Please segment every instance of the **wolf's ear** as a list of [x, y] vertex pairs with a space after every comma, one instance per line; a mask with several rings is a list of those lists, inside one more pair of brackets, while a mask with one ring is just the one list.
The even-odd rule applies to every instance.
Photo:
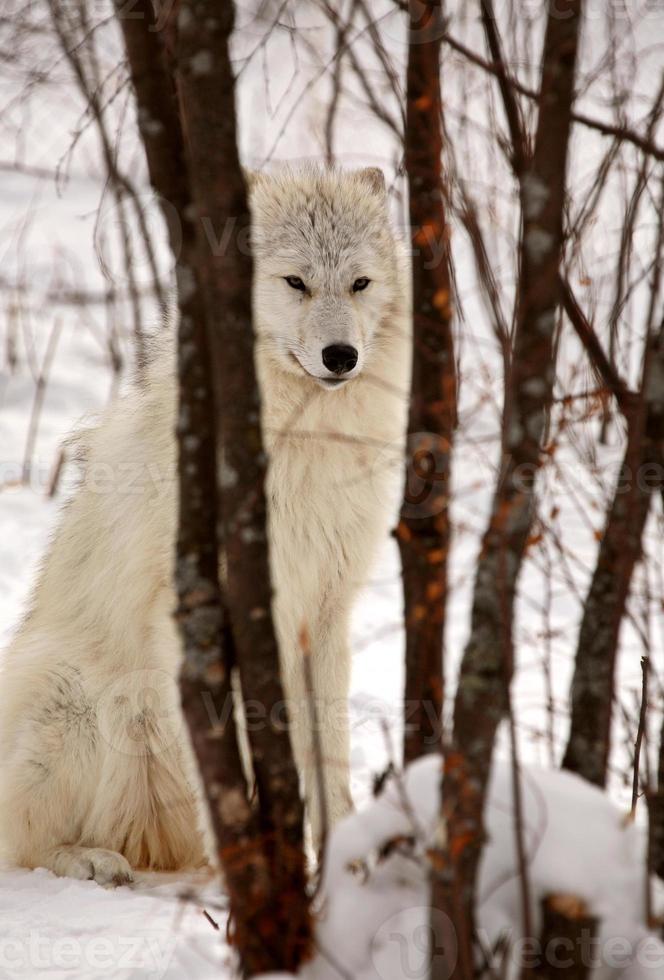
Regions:
[[358, 172], [361, 179], [371, 188], [373, 192], [381, 196], [386, 195], [386, 185], [384, 173], [380, 168], [374, 167], [367, 167]]

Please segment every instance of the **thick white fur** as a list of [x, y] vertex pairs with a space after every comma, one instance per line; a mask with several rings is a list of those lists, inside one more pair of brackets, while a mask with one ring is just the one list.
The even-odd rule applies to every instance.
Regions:
[[[206, 859], [197, 786], [178, 701], [179, 644], [172, 620], [173, 545], [176, 525], [175, 381], [172, 349], [156, 357], [147, 389], [134, 389], [110, 409], [97, 427], [84, 433], [83, 484], [65, 512], [42, 569], [29, 614], [4, 659], [0, 688], [0, 831], [15, 861], [29, 867], [44, 866], [59, 874], [112, 883], [130, 880], [133, 868], [179, 868], [201, 865]], [[389, 228], [385, 195], [375, 172], [342, 173], [312, 169], [252, 179], [252, 233], [255, 262], [254, 303], [265, 437], [270, 456], [268, 485], [274, 605], [296, 759], [303, 777], [315, 843], [322, 826], [298, 636], [304, 624], [310, 636], [315, 693], [321, 729], [327, 814], [332, 823], [349, 810], [347, 698], [350, 668], [348, 622], [353, 600], [363, 582], [377, 542], [387, 531], [395, 499], [409, 375], [408, 280], [403, 255]], [[353, 344], [360, 356], [347, 385], [325, 391], [321, 349], [334, 342]], [[296, 275], [308, 286], [306, 294], [291, 288], [283, 277]], [[373, 280], [365, 291], [352, 293], [352, 283], [361, 276]]]

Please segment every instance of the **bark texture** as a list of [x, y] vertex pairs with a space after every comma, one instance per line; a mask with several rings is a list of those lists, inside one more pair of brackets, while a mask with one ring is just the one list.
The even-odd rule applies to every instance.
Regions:
[[404, 755], [406, 763], [427, 752], [440, 751], [443, 690], [443, 647], [450, 531], [449, 512], [451, 451], [456, 412], [456, 374], [452, 326], [451, 284], [448, 266], [439, 246], [448, 234], [442, 188], [442, 142], [440, 76], [441, 1], [424, 3], [414, 0], [410, 5], [411, 30], [417, 31], [408, 53], [405, 158], [409, 187], [410, 226], [413, 243], [413, 364], [406, 461], [406, 488], [397, 531], [402, 563], [406, 627], [406, 670], [405, 697], [407, 709]]

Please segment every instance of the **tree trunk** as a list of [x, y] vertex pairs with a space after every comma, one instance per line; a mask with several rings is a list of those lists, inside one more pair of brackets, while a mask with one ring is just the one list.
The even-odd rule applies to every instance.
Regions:
[[[456, 369], [452, 328], [452, 292], [447, 255], [441, 258], [440, 245], [448, 236], [442, 182], [442, 107], [440, 87], [441, 2], [412, 0], [409, 5], [411, 40], [408, 51], [405, 158], [409, 187], [409, 210], [413, 255], [413, 362], [406, 456], [406, 486], [396, 535], [400, 546], [405, 604], [406, 652], [404, 762], [409, 762], [427, 752], [442, 751], [442, 711], [444, 691], [443, 652], [445, 615], [447, 599], [447, 566], [450, 543], [450, 462], [456, 415]], [[440, 876], [432, 877], [431, 906], [431, 980], [448, 974], [447, 957], [438, 954], [447, 944], [446, 894]]]
[[[559, 268], [562, 249], [566, 166], [574, 88], [576, 56], [581, 19], [581, 0], [568, 0], [562, 17], [559, 2], [550, 2], [546, 28], [538, 123], [533, 154], [522, 171], [520, 186], [523, 216], [520, 274], [517, 297], [517, 317], [512, 366], [506, 382], [503, 418], [503, 459], [488, 527], [484, 537], [475, 579], [470, 636], [462, 662], [454, 716], [453, 749], [446, 755], [444, 809], [449, 835], [450, 878], [454, 893], [451, 910], [461, 949], [470, 947], [474, 933], [474, 907], [476, 876], [484, 838], [483, 813], [496, 731], [508, 708], [507, 694], [513, 671], [512, 621], [516, 586], [533, 519], [535, 477], [540, 464], [541, 442], [554, 381], [553, 336], [560, 299]], [[467, 980], [473, 967], [460, 961], [453, 976]]]
[[449, 503], [450, 493], [450, 460], [456, 413], [456, 374], [452, 328], [451, 286], [448, 266], [438, 247], [448, 233], [442, 188], [442, 144], [440, 76], [441, 0], [423, 4], [416, 0], [410, 4], [411, 31], [414, 35], [408, 58], [405, 157], [409, 186], [410, 227], [413, 244], [413, 365], [406, 459], [406, 487], [397, 532], [403, 572], [406, 631], [406, 655], [404, 760], [409, 762], [426, 752], [440, 751], [443, 695], [443, 648], [447, 582], [447, 562], [450, 543]]
[[651, 491], [641, 478], [640, 467], [651, 460], [641, 426], [630, 418], [627, 444], [611, 506], [603, 533], [591, 584], [585, 602], [575, 658], [575, 665], [570, 694], [571, 708], [571, 729], [562, 767], [577, 773], [598, 786], [605, 786], [608, 766], [616, 663], [620, 630], [626, 607], [633, 571], [641, 556], [643, 531], [649, 511]]
[[541, 902], [542, 926], [540, 936], [540, 952], [539, 963], [529, 975], [536, 980], [587, 980], [591, 973], [590, 965], [593, 958], [594, 942], [598, 929], [599, 922], [588, 913], [584, 903], [574, 896], [560, 895], [548, 895]]
[[[177, 269], [179, 314], [179, 410], [178, 429], [180, 512], [177, 548], [178, 619], [183, 640], [182, 701], [209, 803], [231, 905], [232, 936], [244, 977], [272, 970], [296, 970], [308, 950], [311, 927], [305, 885], [302, 803], [288, 733], [267, 727], [252, 739], [259, 805], [257, 814], [252, 809], [242, 768], [231, 701], [231, 672], [239, 665], [244, 697], [262, 701], [269, 719], [273, 705], [283, 704], [277, 645], [273, 629], [263, 486], [266, 461], [262, 446], [258, 392], [254, 370], [251, 307], [252, 264], [237, 234], [230, 235], [225, 249], [214, 248], [209, 235], [248, 214], [235, 137], [234, 86], [226, 49], [233, 22], [232, 4], [182, 0], [176, 29], [173, 14], [157, 26], [151, 0], [137, 0], [139, 17], [119, 16], [137, 98], [139, 123], [152, 183], [160, 198]], [[218, 581], [219, 552], [223, 546], [229, 562], [227, 605]], [[221, 468], [214, 463], [219, 444], [225, 445]], [[218, 507], [217, 483], [220, 469], [224, 473]], [[176, 79], [169, 69], [177, 63]]]
[[627, 443], [612, 502], [603, 533], [593, 577], [586, 599], [576, 652], [574, 673], [571, 686], [571, 726], [563, 766], [599, 786], [605, 786], [611, 743], [611, 724], [619, 635], [626, 608], [633, 571], [642, 553], [642, 538], [653, 492], [664, 490], [664, 325], [647, 341], [640, 392], [622, 402], [627, 422]]

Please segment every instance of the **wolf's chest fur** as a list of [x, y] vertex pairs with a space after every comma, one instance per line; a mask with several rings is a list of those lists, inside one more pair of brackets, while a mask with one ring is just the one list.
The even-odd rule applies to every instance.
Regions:
[[370, 394], [364, 389], [365, 382], [361, 379], [339, 394], [323, 393], [309, 403], [296, 419], [291, 418], [287, 426], [267, 402], [264, 419], [270, 463], [268, 487], [271, 506], [280, 517], [297, 525], [303, 516], [321, 524], [324, 529], [343, 529], [369, 517], [376, 509], [376, 497], [394, 477], [391, 466], [396, 441], [400, 443], [402, 420], [372, 411]]
[[360, 379], [342, 392], [315, 394], [300, 413], [289, 412], [287, 424], [277, 408], [273, 413], [269, 398], [264, 408], [264, 423], [270, 460], [268, 488], [271, 561], [278, 596], [286, 588], [290, 596], [301, 596], [301, 609], [318, 605], [342, 585], [350, 587], [364, 579], [377, 536], [387, 532], [395, 485], [393, 461], [400, 456], [394, 445], [400, 441], [402, 421], [399, 413], [373, 411], [371, 389]]

